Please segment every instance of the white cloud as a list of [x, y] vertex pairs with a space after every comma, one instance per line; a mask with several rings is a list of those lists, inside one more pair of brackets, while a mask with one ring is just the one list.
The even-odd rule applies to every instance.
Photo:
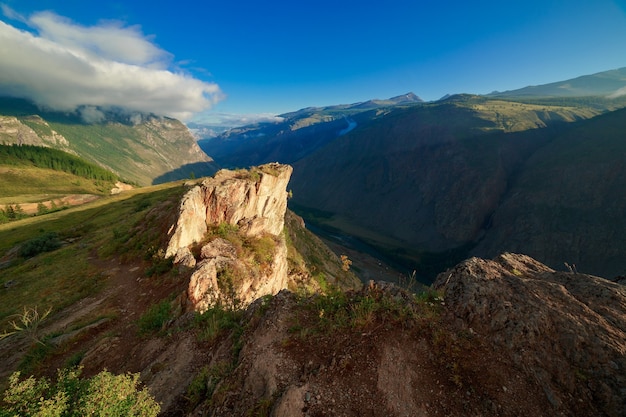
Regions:
[[204, 125], [219, 126], [225, 126], [234, 127], [263, 122], [268, 123], [281, 123], [285, 118], [269, 113], [243, 114], [207, 112], [197, 114], [190, 120], [193, 122]]
[[97, 123], [101, 122], [105, 120], [106, 116], [102, 111], [95, 107], [91, 106], [86, 106], [78, 109], [78, 111], [82, 119], [87, 123]]
[[623, 87], [619, 89], [607, 96], [609, 99], [613, 99], [626, 95], [626, 87]]
[[[196, 113], [206, 110], [224, 97], [217, 84], [202, 81], [184, 73], [168, 70], [173, 55], [158, 47], [135, 26], [126, 28], [120, 22], [109, 22], [91, 27], [81, 26], [50, 12], [41, 12], [27, 18], [26, 23], [36, 30], [37, 34], [20, 30], [0, 20], [0, 94], [28, 98], [40, 105], [59, 110], [72, 111], [79, 106], [91, 106], [81, 112], [96, 121], [98, 114], [93, 112], [93, 106], [120, 107], [133, 111], [150, 112], [186, 120]], [[5, 16], [16, 18], [20, 16], [7, 7], [2, 7]]]
[[86, 55], [92, 55], [107, 60], [134, 65], [155, 65], [166, 69], [166, 65], [171, 59], [171, 54], [159, 48], [143, 35], [138, 26], [125, 27], [119, 22], [106, 22], [94, 27], [86, 27], [75, 24], [65, 18], [49, 12], [41, 12], [33, 15], [28, 21], [38, 30], [41, 37], [74, 50], [82, 52]]

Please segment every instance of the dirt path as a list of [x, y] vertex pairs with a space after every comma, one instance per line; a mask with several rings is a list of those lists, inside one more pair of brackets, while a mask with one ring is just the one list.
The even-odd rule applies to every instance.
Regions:
[[[41, 202], [35, 203], [18, 203], [23, 212], [30, 215], [38, 213], [40, 204], [42, 204], [49, 210], [53, 209], [53, 207], [68, 207], [85, 204], [96, 200], [100, 198], [100, 196], [91, 194], [71, 194], [64, 197]], [[11, 205], [15, 207], [15, 204]]]

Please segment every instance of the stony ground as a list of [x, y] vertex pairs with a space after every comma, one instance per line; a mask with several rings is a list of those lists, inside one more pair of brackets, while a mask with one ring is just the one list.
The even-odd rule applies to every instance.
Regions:
[[[494, 261], [469, 260], [439, 277], [437, 291], [418, 299], [393, 285], [377, 283], [347, 295], [303, 296], [284, 291], [270, 299], [257, 300], [242, 316], [239, 331], [225, 330], [210, 341], [199, 337], [191, 315], [180, 310], [161, 332], [141, 336], [136, 321], [154, 303], [168, 297], [176, 307], [185, 301], [170, 295], [183, 293], [185, 280], [145, 280], [144, 263], [91, 259], [103, 272], [107, 287], [96, 297], [86, 299], [52, 318], [43, 331], [60, 333], [54, 353], [47, 358], [41, 372], [51, 374], [79, 353], [87, 376], [106, 368], [114, 373], [141, 372], [142, 380], [163, 406], [163, 415], [248, 416], [480, 416], [626, 416], [624, 369], [626, 365], [626, 292], [623, 286], [580, 274], [557, 273], [529, 258], [514, 255]], [[30, 346], [26, 343], [7, 345], [6, 339], [0, 345], [5, 368]]]

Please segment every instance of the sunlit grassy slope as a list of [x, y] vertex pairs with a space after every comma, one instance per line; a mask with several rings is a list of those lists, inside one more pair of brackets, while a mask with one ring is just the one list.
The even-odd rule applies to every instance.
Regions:
[[[106, 256], [114, 252], [119, 245], [135, 237], [134, 248], [127, 249], [141, 260], [152, 243], [141, 239], [153, 239], [161, 232], [157, 226], [153, 232], [134, 237], [134, 226], [144, 218], [151, 209], [160, 204], [176, 204], [184, 189], [179, 183], [169, 183], [164, 185], [133, 190], [116, 196], [103, 198], [92, 203], [49, 214], [0, 225], [0, 287], [6, 286], [11, 290], [0, 291], [0, 327], [4, 328], [9, 316], [20, 312], [24, 306], [35, 307], [56, 311], [98, 290], [101, 286], [101, 274], [88, 259], [94, 256]], [[62, 244], [59, 249], [26, 259], [18, 255], [19, 246], [52, 233], [56, 235]]]

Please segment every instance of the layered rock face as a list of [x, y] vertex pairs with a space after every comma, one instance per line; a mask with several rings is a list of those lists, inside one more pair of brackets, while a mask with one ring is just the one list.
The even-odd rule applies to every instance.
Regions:
[[439, 275], [434, 286], [444, 290], [447, 309], [456, 317], [457, 325], [485, 341], [497, 351], [507, 352], [516, 368], [541, 387], [554, 412], [568, 413], [581, 407], [591, 407], [590, 414], [583, 412], [579, 415], [624, 415], [626, 405], [626, 286], [585, 274], [557, 272], [527, 256], [507, 253], [492, 260], [472, 258]]
[[[174, 264], [182, 264], [195, 269], [191, 277], [188, 292], [188, 297], [195, 309], [201, 311], [218, 302], [235, 303], [244, 306], [263, 295], [276, 293], [287, 286], [287, 248], [282, 234], [287, 203], [287, 185], [293, 169], [288, 165], [267, 164], [248, 171], [235, 171], [223, 170], [188, 191], [181, 202], [177, 223], [170, 228], [171, 237], [166, 252], [167, 257], [174, 257]], [[217, 236], [207, 236], [211, 228], [220, 227], [239, 237], [233, 241]], [[244, 248], [256, 246], [264, 247], [264, 254], [259, 257]], [[208, 239], [199, 251], [199, 255], [192, 255], [192, 245], [196, 245]]]

